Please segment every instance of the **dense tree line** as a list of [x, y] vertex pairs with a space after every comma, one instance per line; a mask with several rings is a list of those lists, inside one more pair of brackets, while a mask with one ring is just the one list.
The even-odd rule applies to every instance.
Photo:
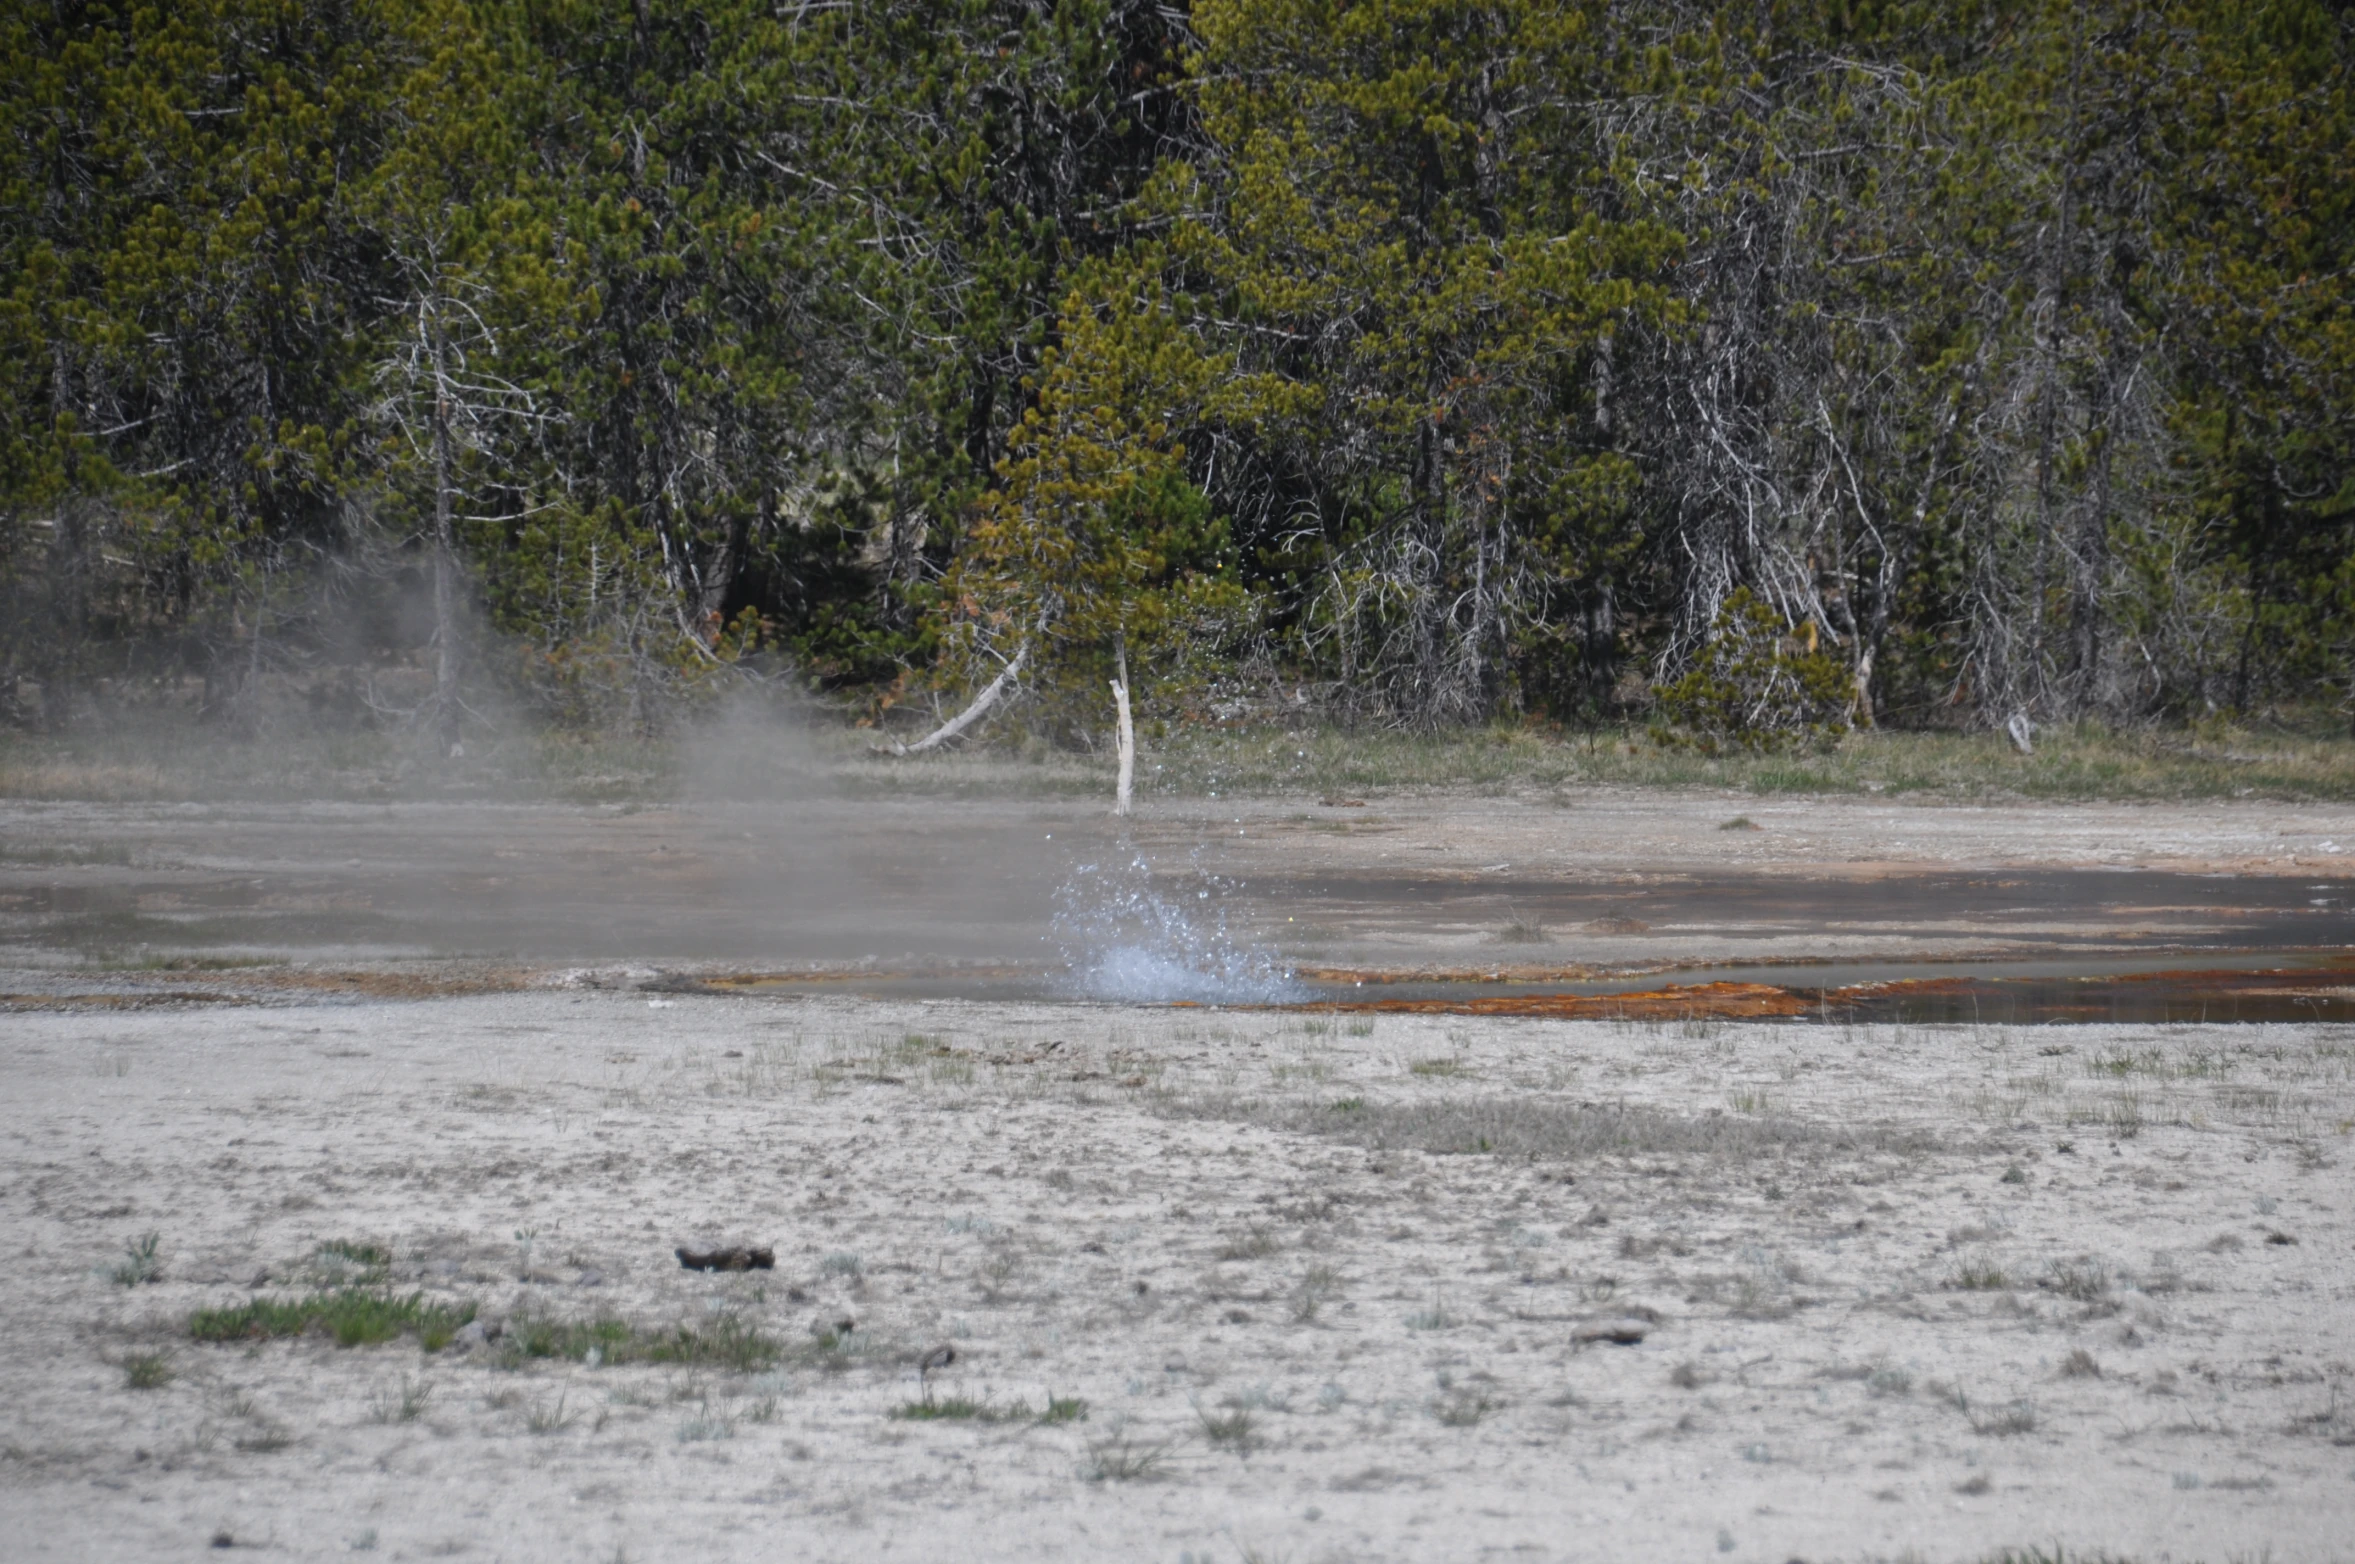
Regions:
[[872, 715], [1012, 688], [1028, 721], [1084, 735], [1120, 660], [1158, 718], [1291, 706], [1401, 724], [1624, 715], [1692, 679], [1727, 635], [1780, 637], [1820, 709], [1829, 667], [1851, 720], [1928, 724], [2339, 705], [2355, 694], [2355, 15], [2319, 0], [1771, 0], [1739, 7], [1655, 0], [199, 0], [171, 5], [8, 0], [0, 14], [0, 703], [20, 721], [69, 722], [103, 691], [189, 692], [222, 719], [251, 721], [269, 676], [458, 737], [470, 680], [500, 683], [571, 723], [656, 722], [684, 691], [783, 668]]

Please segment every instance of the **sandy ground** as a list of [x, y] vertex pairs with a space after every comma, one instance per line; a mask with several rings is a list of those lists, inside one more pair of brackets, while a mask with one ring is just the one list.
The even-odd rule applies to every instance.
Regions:
[[[1968, 1560], [2029, 1543], [2166, 1560], [2332, 1560], [2355, 1554], [2354, 1272], [2355, 1038], [2334, 1027], [1849, 1029], [1798, 1024], [1618, 1024], [647, 994], [552, 987], [477, 997], [0, 1015], [0, 1551], [18, 1559], [187, 1559], [208, 1548], [521, 1561], [716, 1559], [1527, 1560]], [[333, 1240], [388, 1246], [394, 1286], [481, 1308], [480, 1343], [191, 1342], [191, 1310], [316, 1287]], [[780, 1355], [755, 1371], [527, 1358], [512, 1350], [531, 1317], [757, 1328]], [[1431, 1152], [1486, 1107], [1537, 1135], [1618, 1109], [1616, 1146], [1561, 1155]], [[2273, 844], [2158, 810], [2082, 837], [2096, 855], [2174, 839], [2203, 862]], [[1008, 1410], [1078, 1397], [1084, 1418], [910, 1421], [921, 1353], [956, 1347], [927, 1393]], [[681, 1271], [674, 1244], [772, 1243], [777, 1270], [728, 1278]], [[105, 1274], [152, 1231], [162, 1278], [122, 1287]], [[126, 1362], [165, 1354], [170, 1383], [129, 1389]], [[1929, 843], [1944, 814], [1913, 810], [1906, 841]]]

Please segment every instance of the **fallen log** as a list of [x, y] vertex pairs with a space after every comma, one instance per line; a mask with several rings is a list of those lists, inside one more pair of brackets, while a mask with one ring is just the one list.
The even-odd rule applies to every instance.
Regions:
[[879, 747], [878, 752], [902, 756], [926, 752], [958, 737], [982, 718], [1017, 677], [1027, 656], [1028, 643], [1024, 643], [993, 682], [977, 694], [965, 710], [926, 736], [912, 743]]

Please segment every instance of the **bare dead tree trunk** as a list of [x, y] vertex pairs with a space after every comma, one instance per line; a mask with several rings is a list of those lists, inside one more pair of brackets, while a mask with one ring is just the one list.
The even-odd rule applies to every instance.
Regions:
[[1018, 676], [1030, 648], [1026, 641], [997, 677], [977, 695], [964, 711], [921, 739], [909, 744], [894, 744], [881, 752], [896, 756], [903, 756], [929, 751], [957, 738], [984, 717]]
[[[452, 512], [453, 464], [447, 393], [437, 383], [434, 401], [433, 426], [435, 481], [434, 602], [437, 653], [435, 687], [436, 720], [445, 755], [454, 759], [462, 754], [458, 689], [459, 657], [456, 599], [457, 569]], [[443, 370], [440, 339], [437, 332], [434, 347], [437, 382]]]
[[1124, 638], [1115, 644], [1117, 676], [1111, 683], [1117, 714], [1117, 751], [1118, 763], [1116, 787], [1115, 814], [1125, 818], [1131, 811], [1135, 747]]

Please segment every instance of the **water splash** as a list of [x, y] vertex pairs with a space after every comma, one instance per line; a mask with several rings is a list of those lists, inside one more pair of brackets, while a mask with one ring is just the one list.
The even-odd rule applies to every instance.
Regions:
[[1303, 999], [1305, 992], [1274, 951], [1239, 943], [1228, 931], [1223, 903], [1232, 886], [1199, 871], [1191, 892], [1166, 893], [1154, 885], [1150, 867], [1141, 856], [1122, 861], [1078, 865], [1057, 891], [1054, 933], [1068, 971], [1067, 985], [1076, 996], [1139, 1003], [1282, 1003]]

